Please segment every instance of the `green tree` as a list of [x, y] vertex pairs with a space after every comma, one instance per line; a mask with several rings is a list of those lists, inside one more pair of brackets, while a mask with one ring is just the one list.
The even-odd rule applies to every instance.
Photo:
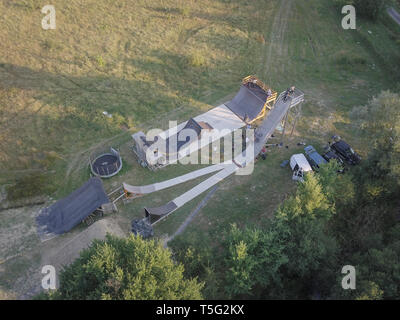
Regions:
[[217, 270], [221, 269], [219, 264], [215, 257], [218, 256], [218, 252], [209, 247], [195, 247], [191, 244], [187, 244], [182, 238], [176, 238], [172, 243], [175, 260], [181, 262], [184, 266], [185, 270], [184, 275], [189, 278], [193, 278], [197, 277], [200, 281], [204, 283], [204, 287], [202, 291], [204, 297], [208, 299], [217, 299], [224, 298], [224, 294], [222, 289], [221, 280], [222, 277]]
[[[241, 230], [234, 225], [226, 237], [225, 244], [228, 254], [225, 260], [226, 275], [225, 280], [225, 289], [229, 297], [284, 298], [300, 298], [316, 290], [322, 294], [329, 294], [331, 285], [334, 279], [332, 270], [336, 269], [337, 244], [334, 237], [327, 232], [327, 223], [334, 213], [334, 205], [330, 203], [320, 180], [317, 175], [310, 174], [306, 176], [304, 183], [299, 184], [296, 194], [284, 202], [277, 211], [274, 220], [267, 228], [262, 230], [258, 228]], [[334, 180], [334, 178], [328, 179], [332, 170], [337, 177], [337, 166], [331, 165], [326, 171], [327, 180]]]
[[394, 178], [400, 184], [400, 95], [387, 91], [381, 93], [379, 96], [371, 100], [368, 105], [361, 107], [357, 107], [352, 110], [351, 117], [356, 127], [361, 129], [363, 133], [367, 136], [372, 146], [372, 151], [369, 157], [369, 163], [373, 172], [369, 173], [374, 177]]
[[356, 300], [381, 300], [383, 295], [383, 292], [375, 282], [374, 282], [369, 281], [362, 284], [363, 290], [363, 292], [356, 297]]
[[364, 247], [358, 250], [354, 250], [342, 261], [343, 265], [348, 264], [354, 265], [356, 270], [356, 290], [343, 290], [340, 284], [342, 280], [338, 278], [332, 289], [331, 297], [337, 299], [357, 299], [361, 300], [396, 299], [400, 298], [400, 225], [398, 224], [393, 227], [385, 230], [381, 233], [371, 234], [364, 237]]
[[228, 250], [225, 260], [226, 277], [225, 282], [225, 291], [229, 297], [260, 297], [261, 292], [266, 288], [276, 289], [281, 282], [279, 271], [280, 267], [287, 262], [287, 257], [283, 254], [284, 246], [277, 231], [272, 228], [265, 230], [245, 228], [244, 230], [240, 230], [236, 225], [232, 225], [225, 239], [225, 246]]
[[306, 175], [303, 183], [299, 184], [295, 196], [288, 199], [278, 208], [276, 215], [278, 219], [291, 221], [292, 220], [300, 221], [301, 220], [307, 220], [317, 218], [329, 219], [334, 212], [333, 208], [329, 202], [327, 196], [324, 194], [322, 185], [315, 174], [310, 173]]
[[285, 244], [284, 253], [289, 260], [281, 269], [283, 275], [285, 291], [285, 298], [300, 298], [312, 294], [313, 290], [321, 294], [328, 294], [334, 278], [332, 276], [336, 267], [338, 246], [336, 240], [327, 230], [327, 224], [335, 212], [335, 207], [333, 201], [328, 201], [335, 198], [329, 195], [330, 189], [322, 184], [337, 179], [337, 166], [332, 165], [323, 170], [324, 178], [314, 174], [308, 174], [303, 183], [299, 185], [295, 196], [288, 199], [278, 208], [274, 223], [280, 231], [280, 238]]
[[304, 298], [311, 295], [314, 291], [321, 295], [325, 295], [329, 294], [331, 286], [334, 280], [333, 276], [337, 267], [337, 258], [338, 248], [336, 240], [327, 230], [325, 219], [318, 218], [306, 220], [275, 221], [281, 231], [280, 236], [281, 240], [285, 245], [283, 253], [287, 258], [287, 262], [280, 270], [283, 281], [282, 286], [285, 288], [284, 293], [280, 298], [289, 298], [291, 299]]
[[91, 299], [136, 300], [159, 299], [202, 299], [201, 291], [203, 284], [197, 282], [197, 279], [185, 279], [183, 275], [184, 269], [183, 265], [174, 263], [169, 250], [164, 248], [161, 243], [153, 240], [147, 241], [133, 235], [127, 238], [121, 238], [108, 235], [104, 241], [95, 240], [90, 248], [83, 251], [78, 259], [63, 270], [60, 276], [60, 288], [48, 298], [55, 299]]
[[330, 162], [326, 164], [321, 166], [317, 176], [320, 183], [322, 187], [322, 190], [331, 206], [335, 205], [335, 209], [338, 204], [347, 205], [354, 201], [355, 193], [355, 188], [354, 184], [352, 180], [352, 175], [346, 174], [337, 174], [342, 169], [342, 165], [335, 160], [331, 160]]

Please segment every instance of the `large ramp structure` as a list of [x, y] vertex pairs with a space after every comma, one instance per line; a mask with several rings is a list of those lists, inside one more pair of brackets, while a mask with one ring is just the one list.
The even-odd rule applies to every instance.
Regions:
[[277, 98], [277, 92], [271, 89], [255, 76], [249, 76], [243, 79], [241, 88], [235, 98], [231, 101], [209, 110], [208, 111], [160, 133], [156, 137], [151, 136], [147, 137], [143, 132], [138, 132], [132, 135], [134, 143], [132, 150], [136, 155], [140, 164], [144, 167], [154, 170], [164, 167], [172, 163], [175, 163], [188, 154], [201, 149], [212, 143], [221, 139], [233, 132], [264, 117], [269, 110], [271, 110]]
[[[162, 132], [148, 142], [148, 137], [142, 132], [138, 132], [132, 135], [134, 142], [133, 151], [142, 165], [147, 167], [152, 170], [156, 170], [172, 163], [176, 163], [180, 159], [186, 156], [187, 152], [193, 152], [202, 148], [247, 125], [224, 104], [223, 104], [178, 125]], [[198, 126], [200, 130], [195, 130], [197, 134], [186, 140], [188, 131], [184, 128], [193, 128]], [[212, 135], [203, 137], [203, 134], [210, 130], [215, 129]]]
[[247, 123], [251, 123], [265, 116], [266, 110], [271, 110], [277, 98], [277, 93], [267, 86], [259, 79], [253, 76], [249, 76], [244, 79], [237, 95], [230, 101], [226, 103], [226, 106], [242, 120]]
[[58, 201], [49, 207], [42, 209], [36, 219], [38, 229], [38, 233], [42, 240], [67, 232], [80, 223], [88, 216], [103, 205], [110, 202], [108, 197], [104, 190], [102, 182], [99, 177], [95, 177], [88, 180], [86, 183], [66, 197]]
[[230, 175], [250, 164], [261, 151], [263, 147], [290, 109], [304, 101], [304, 93], [296, 89], [292, 96], [284, 99], [285, 93], [281, 93], [272, 109], [259, 127], [255, 131], [255, 140], [251, 142], [244, 152], [231, 161], [227, 161], [223, 163], [207, 167], [182, 176], [159, 183], [142, 187], [134, 187], [124, 183], [124, 188], [125, 192], [139, 193], [141, 194], [154, 192], [201, 176], [209, 173], [218, 171], [217, 173], [163, 206], [151, 208], [145, 207], [145, 213], [152, 225], [162, 220], [191, 200], [195, 198]]

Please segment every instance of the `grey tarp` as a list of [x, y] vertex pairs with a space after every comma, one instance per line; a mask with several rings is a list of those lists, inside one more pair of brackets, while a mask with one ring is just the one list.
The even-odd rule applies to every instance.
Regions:
[[110, 202], [107, 195], [104, 190], [102, 182], [100, 178], [96, 177], [90, 179], [82, 186], [69, 195], [50, 206], [41, 210], [36, 219], [38, 227], [38, 232], [40, 236], [55, 234], [55, 235], [67, 232], [80, 223], [84, 219], [102, 205]]
[[235, 97], [229, 102], [225, 103], [226, 106], [241, 119], [251, 121], [255, 119], [262, 111], [264, 106], [267, 99], [267, 95], [262, 96], [255, 88], [249, 88], [244, 85], [242, 85], [239, 91]]

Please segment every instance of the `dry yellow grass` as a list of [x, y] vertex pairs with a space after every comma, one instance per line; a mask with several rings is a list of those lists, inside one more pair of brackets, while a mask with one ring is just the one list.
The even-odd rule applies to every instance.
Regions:
[[[4, 15], [0, 22], [0, 172], [7, 172], [7, 176], [1, 174], [2, 181], [11, 181], [24, 170], [33, 169], [48, 170], [57, 169], [57, 176], [53, 181], [56, 187], [62, 187], [69, 160], [78, 152], [130, 128], [142, 128], [155, 118], [176, 120], [178, 116], [172, 110], [181, 110], [184, 115], [193, 115], [201, 112], [197, 106], [210, 103], [235, 90], [242, 77], [257, 70], [263, 48], [257, 39], [268, 30], [269, 21], [263, 16], [273, 11], [277, 1], [254, 1], [244, 4], [236, 2], [206, 0], [202, 1], [167, 0], [161, 1], [127, 1], [111, 2], [103, 0], [67, 1], [56, 0], [52, 2], [56, 9], [56, 30], [42, 30], [40, 21], [44, 16], [40, 11], [46, 1], [26, 0], [18, 2], [0, 1], [0, 10]], [[113, 114], [112, 120], [102, 116], [103, 110]]]

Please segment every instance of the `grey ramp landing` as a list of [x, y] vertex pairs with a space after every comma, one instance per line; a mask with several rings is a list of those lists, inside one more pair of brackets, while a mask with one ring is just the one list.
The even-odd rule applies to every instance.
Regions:
[[180, 196], [174, 199], [173, 201], [179, 208], [185, 204], [204, 192], [221, 181], [234, 172], [240, 168], [234, 164], [228, 165], [222, 170], [211, 177], [207, 179], [191, 189]]
[[225, 168], [188, 191], [173, 200], [162, 206], [153, 208], [144, 207], [146, 216], [150, 217], [151, 225], [161, 220], [185, 204], [198, 196], [230, 175], [234, 172], [240, 168], [233, 164], [229, 164]]
[[225, 166], [222, 164], [219, 165], [213, 165], [208, 167], [193, 171], [184, 175], [161, 182], [143, 186], [134, 186], [124, 183], [123, 184], [124, 189], [129, 193], [140, 194], [146, 194], [158, 191], [180, 184], [207, 174], [222, 170]]
[[150, 208], [144, 208], [146, 216], [150, 218], [150, 223], [153, 224], [162, 218], [168, 215], [177, 209], [178, 209], [178, 206], [172, 201], [171, 201], [166, 204], [162, 206], [158, 207]]

